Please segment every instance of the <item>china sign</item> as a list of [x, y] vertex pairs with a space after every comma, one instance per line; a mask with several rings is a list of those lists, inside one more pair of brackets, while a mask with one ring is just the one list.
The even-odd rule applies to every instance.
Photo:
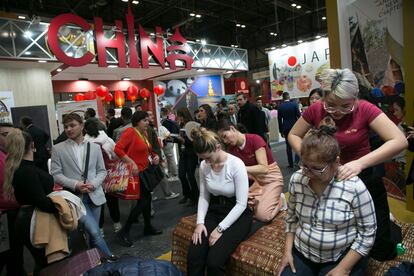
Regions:
[[268, 53], [271, 85], [272, 99], [279, 99], [283, 92], [289, 92], [291, 98], [307, 97], [312, 89], [320, 87], [320, 75], [322, 70], [330, 67], [329, 58], [329, 47], [327, 38], [322, 38], [317, 40], [300, 44], [295, 46], [287, 47], [281, 49], [277, 49]]
[[[139, 42], [136, 41], [134, 19], [131, 9], [129, 9], [126, 16], [127, 28], [127, 37], [125, 38], [123, 30], [123, 25], [121, 20], [116, 20], [113, 29], [115, 29], [115, 39], [105, 38], [102, 18], [94, 18], [94, 25], [89, 24], [85, 19], [76, 15], [67, 13], [55, 17], [50, 23], [48, 31], [48, 44], [50, 49], [58, 60], [70, 66], [83, 66], [92, 62], [95, 56], [91, 51], [88, 51], [80, 57], [75, 57], [67, 55], [60, 45], [61, 38], [62, 34], [60, 32], [61, 27], [68, 25], [75, 25], [81, 28], [84, 33], [90, 31], [94, 27], [98, 63], [99, 67], [107, 67], [106, 54], [106, 50], [109, 48], [116, 50], [119, 67], [123, 68], [127, 67], [126, 42], [127, 40], [129, 56], [128, 68], [149, 68], [149, 59], [151, 54], [156, 62], [164, 69], [166, 62], [172, 70], [176, 70], [176, 61], [180, 60], [184, 64], [187, 70], [192, 70], [193, 58], [189, 55], [190, 49], [185, 38], [180, 33], [178, 28], [175, 29], [175, 33], [167, 40], [171, 44], [164, 49], [164, 43], [163, 32], [160, 26], [155, 28], [155, 42], [149, 37], [142, 26], [138, 25], [137, 31], [139, 35]], [[139, 45], [139, 54], [136, 46]]]

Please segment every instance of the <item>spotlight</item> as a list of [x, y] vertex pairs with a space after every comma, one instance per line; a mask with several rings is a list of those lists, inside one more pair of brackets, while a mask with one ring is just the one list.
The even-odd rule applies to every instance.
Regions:
[[119, 66], [112, 64], [107, 66], [109, 68], [116, 68]]
[[294, 3], [291, 4], [292, 7], [296, 7], [298, 5]]
[[39, 63], [47, 63], [47, 61], [45, 60], [38, 60]]
[[301, 6], [299, 5], [296, 6], [297, 9], [301, 9]]
[[197, 15], [195, 13], [191, 13], [189, 14], [191, 17], [195, 17]]
[[275, 50], [277, 48], [273, 46], [272, 48], [271, 46], [271, 50]]
[[206, 40], [204, 38], [203, 40], [202, 38], [201, 43], [203, 46], [207, 44]]
[[126, 81], [130, 81], [132, 79], [129, 77], [124, 77], [120, 80]]
[[256, 83], [259, 84], [260, 84], [260, 80], [256, 80]]
[[134, 0], [133, 2], [132, 0], [132, 4], [136, 4], [135, 5], [139, 4], [139, 1]]
[[197, 72], [204, 72], [205, 70], [201, 68], [197, 69]]
[[298, 42], [299, 44], [303, 42], [302, 40], [298, 40]]
[[245, 28], [247, 26], [245, 25], [241, 25], [241, 28]]
[[59, 68], [55, 70], [58, 72], [61, 72], [62, 70], [63, 69]]
[[270, 35], [274, 35], [274, 32], [270, 32]]
[[201, 18], [203, 16], [200, 14], [196, 14], [195, 17], [197, 18]]
[[20, 19], [25, 20], [26, 18], [26, 17], [21, 15], [17, 17], [19, 18], [17, 19]]
[[26, 38], [30, 38], [32, 36], [32, 32], [30, 31], [26, 31], [25, 30], [24, 35]]
[[322, 36], [318, 35], [314, 37], [317, 39], [322, 38], [320, 37]]
[[240, 27], [241, 26], [238, 22], [236, 25], [236, 27]]
[[288, 46], [285, 44], [280, 45], [283, 47], [284, 47]]
[[322, 20], [326, 20], [326, 17], [324, 16], [323, 15]]
[[27, 51], [23, 54], [26, 55], [30, 55], [33, 54], [29, 51]]

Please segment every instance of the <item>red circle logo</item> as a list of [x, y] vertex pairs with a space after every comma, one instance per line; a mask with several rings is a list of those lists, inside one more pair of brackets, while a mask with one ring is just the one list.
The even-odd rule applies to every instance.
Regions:
[[292, 56], [291, 55], [288, 59], [288, 65], [292, 67], [292, 66], [296, 65], [297, 61], [296, 57]]

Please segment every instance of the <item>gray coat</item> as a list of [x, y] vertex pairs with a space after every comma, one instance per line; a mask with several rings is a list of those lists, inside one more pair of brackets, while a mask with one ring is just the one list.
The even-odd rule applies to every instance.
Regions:
[[[69, 140], [63, 142], [56, 145], [52, 148], [51, 165], [51, 175], [53, 175], [55, 182], [72, 191], [75, 191], [75, 186], [78, 181], [82, 181], [82, 173], [85, 168], [80, 168], [70, 143]], [[88, 180], [95, 188], [94, 192], [89, 193], [90, 198], [95, 205], [100, 206], [106, 202], [105, 196], [102, 187], [102, 183], [107, 175], [101, 150], [99, 145], [90, 142], [90, 156], [88, 170]]]

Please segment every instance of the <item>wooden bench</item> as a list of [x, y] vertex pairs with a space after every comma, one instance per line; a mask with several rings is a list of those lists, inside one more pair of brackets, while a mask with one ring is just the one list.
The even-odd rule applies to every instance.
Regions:
[[[226, 275], [275, 275], [278, 270], [279, 263], [283, 255], [285, 242], [285, 235], [284, 231], [285, 225], [284, 221], [286, 216], [286, 211], [280, 213], [270, 224], [266, 225], [261, 228], [247, 240], [241, 243], [231, 257], [226, 269]], [[191, 241], [191, 237], [195, 227], [196, 219], [196, 215], [182, 218], [176, 227], [173, 233], [172, 248], [172, 256], [171, 260], [182, 272], [186, 273], [186, 261], [187, 251]], [[414, 224], [396, 222], [402, 227], [403, 241], [406, 248], [405, 254], [397, 257], [396, 259], [386, 262], [379, 262], [370, 258], [367, 276], [382, 275], [392, 266], [397, 266], [404, 261], [414, 262]]]

